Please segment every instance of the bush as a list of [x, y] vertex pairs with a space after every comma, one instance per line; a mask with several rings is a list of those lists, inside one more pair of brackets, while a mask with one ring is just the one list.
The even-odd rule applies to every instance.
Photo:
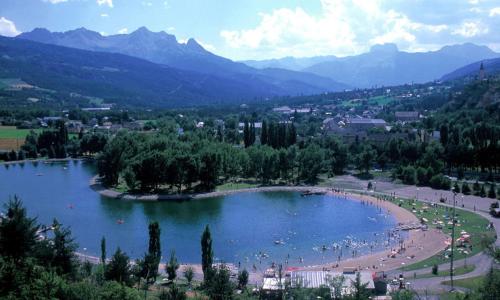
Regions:
[[469, 183], [464, 182], [462, 185], [462, 189], [461, 189], [463, 194], [465, 195], [469, 195], [471, 194], [471, 190], [468, 184]]
[[430, 180], [430, 186], [435, 189], [438, 189], [449, 190], [451, 186], [451, 181], [446, 177], [440, 174], [436, 175], [434, 175]]
[[433, 275], [437, 275], [438, 273], [438, 265], [436, 264], [434, 264], [432, 268], [432, 273]]
[[417, 180], [419, 185], [424, 185], [428, 184], [429, 179], [428, 178], [428, 173], [426, 169], [422, 167], [419, 167], [417, 170]]
[[484, 183], [481, 187], [481, 189], [479, 193], [479, 196], [483, 198], [486, 197], [486, 193]]
[[417, 178], [417, 176], [415, 168], [412, 166], [408, 166], [404, 168], [403, 169], [401, 178], [403, 182], [403, 183], [411, 185], [416, 184]]
[[495, 184], [490, 184], [490, 187], [488, 193], [488, 198], [490, 198], [495, 199], [497, 196], [495, 190]]

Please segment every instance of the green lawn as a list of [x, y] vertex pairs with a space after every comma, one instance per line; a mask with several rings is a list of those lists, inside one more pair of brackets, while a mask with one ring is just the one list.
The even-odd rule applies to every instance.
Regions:
[[[485, 246], [481, 241], [485, 238], [491, 238], [496, 233], [492, 230], [486, 230], [487, 225], [489, 224], [488, 220], [474, 213], [466, 211], [460, 209], [456, 209], [457, 219], [457, 225], [455, 229], [455, 240], [459, 237], [462, 229], [471, 235], [471, 241], [472, 249], [467, 249], [468, 254], [464, 253], [463, 248], [455, 247], [454, 250], [455, 259], [457, 260], [472, 256], [482, 251]], [[451, 225], [447, 224], [451, 217], [451, 208], [439, 205], [433, 207], [422, 202], [409, 200], [403, 200], [397, 199], [396, 203], [413, 212], [419, 218], [425, 218], [429, 221], [428, 226], [433, 229], [437, 226], [431, 223], [434, 220], [439, 220], [444, 222], [443, 231], [446, 235], [451, 235]], [[442, 251], [436, 255], [422, 261], [404, 267], [405, 271], [417, 270], [421, 268], [430, 267], [435, 264], [442, 264], [450, 261], [449, 255], [450, 251]], [[428, 207], [426, 210], [423, 209], [424, 205]]]
[[[416, 279], [424, 278], [439, 277], [448, 276], [449, 274], [449, 269], [445, 269], [447, 270], [439, 270], [437, 274], [437, 275], [431, 273], [418, 275], [417, 274]], [[467, 267], [463, 266], [454, 269], [454, 276], [466, 274], [471, 272], [474, 271], [475, 267], [474, 265], [468, 265]]]
[[[18, 129], [14, 126], [0, 126], [0, 139], [4, 139], [8, 138], [10, 139], [14, 138], [23, 139], [27, 136], [32, 129]], [[35, 132], [39, 132], [42, 130], [38, 129], [35, 129]]]
[[256, 183], [251, 183], [241, 182], [239, 183], [227, 183], [220, 185], [216, 187], [216, 191], [224, 191], [249, 188], [254, 188], [260, 186], [260, 185]]
[[[0, 139], [25, 139], [29, 132], [33, 130], [37, 133], [39, 133], [43, 131], [43, 129], [18, 129], [14, 126], [0, 126]], [[78, 136], [78, 134], [70, 133], [68, 136], [70, 139], [79, 137]]]
[[[465, 279], [455, 280], [454, 281], [454, 285], [456, 286], [465, 288], [470, 289], [476, 289], [481, 287], [485, 278], [484, 274], [483, 276], [474, 277]], [[449, 285], [452, 283], [449, 281], [444, 281], [443, 284]]]
[[386, 105], [394, 100], [392, 97], [382, 96], [376, 96], [378, 97], [373, 97], [368, 100], [368, 103], [372, 105]]

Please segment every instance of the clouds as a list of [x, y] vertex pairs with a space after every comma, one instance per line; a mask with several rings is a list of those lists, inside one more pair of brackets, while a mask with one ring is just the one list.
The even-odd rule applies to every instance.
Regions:
[[0, 35], [3, 36], [12, 37], [16, 36], [22, 32], [18, 31], [14, 23], [15, 22], [13, 22], [9, 20], [4, 17], [0, 17]]
[[113, 8], [113, 0], [96, 0], [98, 5], [100, 6], [105, 5], [106, 5], [111, 8]]
[[118, 34], [127, 34], [128, 32], [128, 28], [123, 28], [119, 30], [118, 29]]
[[488, 33], [489, 29], [489, 28], [482, 24], [481, 22], [469, 21], [470, 22], [465, 22], [459, 27], [452, 31], [452, 34], [456, 35], [460, 35], [464, 37], [469, 38]]
[[321, 14], [313, 14], [300, 7], [276, 9], [270, 12], [259, 13], [260, 22], [252, 28], [236, 29], [224, 29], [219, 32], [227, 47], [241, 52], [249, 58], [259, 58], [266, 52], [268, 57], [325, 55], [334, 54], [342, 56], [365, 52], [372, 44], [395, 43], [402, 49], [410, 51], [433, 50], [447, 42], [460, 43], [471, 40], [489, 43], [495, 42], [492, 33], [493, 23], [482, 21], [486, 18], [500, 15], [500, 7], [491, 9], [489, 1], [463, 0], [460, 4], [456, 0], [439, 2], [424, 0], [418, 2], [398, 0], [321, 0]]
[[42, 1], [47, 2], [53, 4], [57, 4], [69, 1], [67, 0], [44, 0]]
[[489, 17], [491, 17], [500, 16], [500, 7], [496, 7], [489, 10]]

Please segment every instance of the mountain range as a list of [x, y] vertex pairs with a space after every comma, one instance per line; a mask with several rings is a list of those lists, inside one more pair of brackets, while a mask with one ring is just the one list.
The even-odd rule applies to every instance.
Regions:
[[177, 41], [176, 36], [163, 32], [152, 32], [143, 26], [131, 33], [105, 36], [93, 31], [81, 28], [64, 32], [54, 32], [41, 28], [21, 34], [14, 38], [0, 38], [0, 77], [17, 77], [41, 87], [103, 98], [109, 102], [139, 105], [168, 106], [245, 102], [277, 96], [317, 94], [355, 88], [364, 88], [426, 82], [439, 79], [445, 75], [474, 62], [500, 57], [487, 47], [470, 44], [446, 46], [437, 51], [414, 53], [400, 51], [395, 44], [374, 45], [367, 53], [349, 57], [322, 56], [306, 58], [287, 58], [272, 60], [236, 62], [209, 52], [193, 38], [184, 43]]
[[185, 43], [179, 43], [174, 35], [163, 32], [152, 32], [144, 26], [131, 33], [104, 36], [97, 32], [81, 28], [64, 32], [51, 32], [46, 29], [38, 28], [30, 32], [20, 34], [17, 38], [43, 43], [93, 51], [118, 53], [136, 57], [181, 70], [192, 71], [198, 73], [207, 74], [247, 84], [251, 86], [259, 85], [263, 83], [273, 86], [277, 94], [285, 95], [312, 94], [347, 89], [347, 85], [338, 83], [331, 79], [314, 74], [283, 69], [270, 68], [256, 69], [243, 64], [214, 54], [206, 50], [194, 39], [190, 39]]
[[19, 78], [35, 86], [60, 92], [72, 93], [103, 98], [108, 103], [149, 107], [193, 106], [197, 105], [243, 102], [269, 95], [280, 95], [286, 91], [264, 82], [242, 82], [200, 73], [172, 68], [165, 65], [156, 64], [143, 59], [116, 53], [97, 52], [40, 43], [14, 38], [0, 37], [0, 78]]
[[312, 73], [339, 81], [351, 86], [362, 88], [367, 88], [375, 86], [385, 86], [412, 83], [422, 83], [440, 79], [444, 75], [464, 66], [478, 61], [500, 57], [500, 54], [493, 51], [487, 47], [468, 43], [459, 45], [446, 46], [436, 51], [411, 53], [399, 50], [395, 44], [374, 45], [369, 52], [360, 55], [343, 57], [327, 56], [304, 58], [297, 58], [287, 57], [282, 59], [258, 61], [244, 61], [248, 65], [258, 68], [277, 67]]

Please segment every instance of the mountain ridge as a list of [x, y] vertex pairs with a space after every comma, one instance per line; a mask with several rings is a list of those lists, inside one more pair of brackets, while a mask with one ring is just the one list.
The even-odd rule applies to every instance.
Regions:
[[[300, 71], [312, 73], [335, 80], [340, 81], [352, 86], [363, 88], [379, 86], [399, 85], [409, 83], [422, 83], [439, 79], [444, 75], [456, 69], [479, 60], [500, 57], [500, 53], [495, 52], [485, 46], [481, 46], [470, 43], [444, 46], [440, 50], [424, 52], [410, 52], [400, 51], [395, 44], [373, 45], [368, 52], [357, 55], [343, 57], [327, 56], [300, 58], [286, 57], [281, 59], [258, 61], [244, 61], [250, 65], [256, 67], [264, 67], [278, 65], [283, 68], [288, 68]], [[303, 68], [296, 67], [302, 63]], [[315, 59], [320, 61], [312, 64]]]
[[[145, 27], [141, 27], [129, 34], [119, 34], [104, 36], [96, 32], [83, 28], [62, 32], [51, 32], [46, 29], [38, 28], [30, 32], [23, 33], [15, 38], [80, 49], [93, 51], [119, 53], [144, 59], [155, 63], [167, 65], [174, 68], [212, 75], [238, 81], [257, 80], [271, 83], [280, 89], [287, 89], [291, 95], [308, 94], [342, 90], [351, 87], [322, 76], [305, 72], [298, 72], [290, 70], [282, 70], [277, 77], [276, 72], [265, 69], [256, 69], [239, 62], [235, 62], [231, 60], [214, 54], [204, 49], [202, 45], [192, 38], [185, 43], [179, 43], [174, 35], [169, 34], [163, 31], [154, 33]], [[300, 84], [296, 87], [288, 83], [299, 79]]]

